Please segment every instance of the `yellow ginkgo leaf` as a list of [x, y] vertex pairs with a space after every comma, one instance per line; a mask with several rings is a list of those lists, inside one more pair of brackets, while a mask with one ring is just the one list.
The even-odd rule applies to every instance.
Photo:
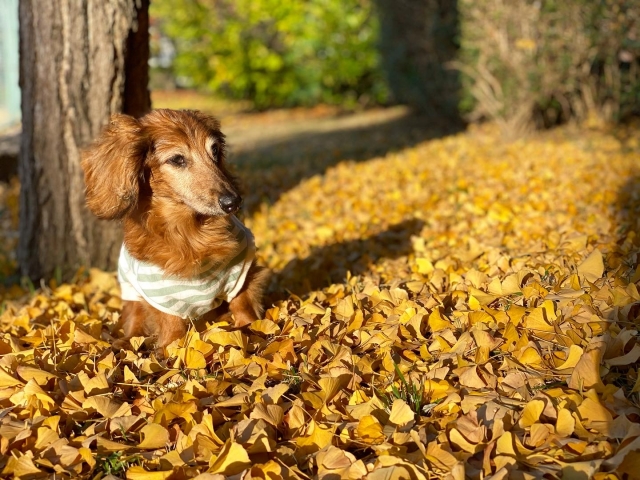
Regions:
[[108, 392], [112, 390], [110, 385], [104, 372], [102, 372], [97, 375], [91, 378], [85, 377], [83, 384], [84, 389], [87, 396], [103, 394]]
[[314, 420], [309, 425], [309, 431], [307, 436], [303, 437], [298, 437], [296, 441], [297, 446], [304, 452], [309, 453], [315, 452], [331, 444], [335, 434], [330, 430], [319, 426]]
[[393, 403], [391, 409], [389, 420], [392, 423], [399, 426], [403, 426], [415, 420], [415, 414], [403, 399], [396, 399]]
[[236, 330], [231, 332], [221, 331], [217, 331], [210, 333], [204, 335], [206, 341], [214, 345], [238, 347], [245, 351], [247, 343], [247, 338], [243, 335], [241, 331]]
[[320, 386], [324, 395], [324, 402], [327, 403], [331, 401], [345, 386], [350, 382], [351, 376], [349, 375], [342, 375], [338, 377], [325, 377], [318, 380], [318, 383]]
[[602, 277], [604, 272], [604, 263], [602, 254], [599, 249], [594, 249], [591, 253], [577, 268], [578, 273], [584, 276], [588, 281], [593, 282]]
[[542, 364], [542, 358], [536, 349], [532, 347], [528, 347], [517, 357], [518, 361], [525, 365], [530, 366], [536, 366]]
[[474, 454], [479, 451], [483, 449], [483, 444], [479, 443], [474, 444], [469, 441], [456, 429], [452, 428], [449, 432], [449, 439], [451, 443], [466, 452]]
[[38, 468], [37, 468], [33, 462], [33, 456], [28, 454], [21, 455], [19, 454], [16, 456], [9, 456], [7, 463], [2, 472], [3, 474], [10, 475], [14, 478], [31, 478], [34, 476], [40, 476], [43, 472]]
[[265, 335], [276, 335], [280, 333], [280, 329], [276, 323], [269, 319], [257, 320], [253, 322], [248, 327], [253, 331], [257, 333], [261, 333]]
[[530, 426], [539, 421], [540, 416], [544, 409], [545, 404], [543, 400], [537, 399], [533, 399], [526, 404], [523, 410], [519, 420], [519, 427], [525, 428]]
[[251, 463], [247, 451], [239, 444], [228, 440], [225, 444], [219, 454], [211, 459], [210, 464], [209, 473], [219, 473], [227, 476], [237, 474], [250, 467]]
[[281, 406], [277, 405], [266, 405], [263, 403], [256, 404], [256, 405], [251, 413], [250, 418], [258, 419], [262, 419], [276, 427], [282, 423], [284, 416], [284, 412]]
[[594, 390], [591, 390], [585, 394], [585, 398], [582, 403], [578, 407], [578, 411], [582, 423], [588, 426], [596, 422], [600, 422], [609, 425], [613, 422], [613, 415], [600, 401]]
[[119, 402], [113, 398], [110, 398], [106, 396], [97, 396], [88, 397], [82, 405], [82, 409], [92, 409], [101, 415], [106, 418], [114, 418], [131, 414], [131, 406], [126, 403]]
[[580, 390], [594, 388], [601, 389], [603, 386], [600, 374], [600, 365], [602, 357], [606, 348], [606, 342], [601, 338], [594, 338], [580, 358], [575, 366], [568, 383], [569, 388]]
[[199, 351], [194, 348], [187, 348], [185, 354], [185, 364], [186, 368], [191, 369], [198, 369], [205, 368], [207, 364], [204, 355]]
[[23, 385], [25, 384], [21, 381], [8, 374], [4, 369], [0, 368], [0, 388], [3, 388]]
[[370, 415], [365, 415], [360, 420], [356, 431], [360, 439], [366, 443], [373, 444], [381, 443], [385, 438], [382, 425], [380, 423], [376, 418]]
[[429, 328], [432, 332], [435, 332], [454, 327], [448, 320], [442, 318], [441, 313], [437, 310], [435, 310], [430, 313], [428, 320], [428, 324]]
[[565, 408], [558, 409], [556, 424], [556, 433], [562, 437], [569, 437], [573, 433], [575, 426], [575, 420], [569, 410]]
[[50, 380], [57, 377], [57, 375], [37, 368], [26, 366], [20, 366], [16, 368], [16, 372], [24, 381], [28, 381], [32, 379], [40, 386], [45, 385]]
[[344, 321], [350, 321], [355, 313], [354, 305], [351, 297], [346, 297], [339, 302], [335, 309], [335, 313], [337, 318]]
[[126, 470], [126, 480], [164, 480], [170, 478], [173, 474], [173, 470], [167, 471], [149, 471], [145, 470], [143, 466], [134, 466]]
[[138, 448], [150, 450], [156, 450], [165, 447], [169, 441], [169, 433], [165, 427], [155, 423], [150, 423], [143, 427], [140, 432], [142, 439], [138, 446]]
[[332, 445], [330, 445], [317, 454], [318, 463], [322, 466], [323, 469], [330, 470], [344, 469], [349, 467], [355, 460], [355, 457], [350, 453], [342, 450]]
[[556, 366], [557, 370], [562, 370], [575, 367], [585, 351], [582, 348], [576, 345], [570, 345], [568, 353], [566, 360], [562, 364], [557, 367]]
[[496, 445], [496, 454], [501, 455], [501, 454], [515, 457], [517, 455], [516, 451], [514, 447], [514, 435], [510, 432], [504, 432], [498, 439]]

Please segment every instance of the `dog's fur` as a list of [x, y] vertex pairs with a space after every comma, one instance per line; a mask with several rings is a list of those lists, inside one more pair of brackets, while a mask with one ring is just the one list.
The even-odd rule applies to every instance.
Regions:
[[[113, 115], [110, 123], [96, 141], [83, 152], [82, 165], [85, 175], [87, 206], [97, 217], [104, 219], [124, 219], [124, 242], [130, 254], [136, 259], [157, 265], [167, 274], [185, 278], [191, 277], [204, 260], [224, 260], [237, 249], [236, 241], [227, 228], [229, 219], [221, 204], [221, 197], [240, 199], [237, 183], [224, 164], [225, 144], [218, 120], [197, 111], [156, 110], [139, 119], [124, 115]], [[125, 341], [134, 336], [155, 336], [159, 354], [174, 340], [184, 335], [187, 327], [185, 320], [159, 311], [144, 301], [124, 303], [122, 317]], [[262, 298], [267, 271], [253, 262], [239, 294], [229, 303], [227, 317], [238, 328], [262, 317]]]

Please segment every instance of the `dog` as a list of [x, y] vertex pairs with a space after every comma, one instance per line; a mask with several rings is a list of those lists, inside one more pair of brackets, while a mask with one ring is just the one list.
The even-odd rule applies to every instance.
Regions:
[[[238, 329], [262, 317], [262, 296], [269, 271], [254, 262], [255, 247], [252, 234], [235, 216], [242, 202], [237, 182], [225, 167], [225, 138], [216, 119], [198, 111], [157, 109], [138, 119], [122, 114], [113, 115], [108, 125], [90, 147], [83, 151], [81, 165], [84, 172], [87, 206], [99, 219], [123, 220], [124, 240], [118, 263], [118, 278], [122, 291], [123, 307], [121, 321], [125, 337], [113, 343], [115, 348], [121, 348], [134, 336], [155, 337], [157, 355], [163, 356], [165, 347], [186, 334], [189, 320], [201, 317], [227, 321]], [[227, 313], [218, 313], [221, 305], [228, 305]]]

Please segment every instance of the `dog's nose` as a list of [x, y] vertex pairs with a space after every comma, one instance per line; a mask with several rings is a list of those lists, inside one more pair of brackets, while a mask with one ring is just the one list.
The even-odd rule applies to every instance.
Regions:
[[238, 210], [242, 201], [241, 197], [235, 194], [231, 193], [227, 193], [222, 195], [219, 200], [219, 204], [223, 211], [227, 213], [232, 213]]

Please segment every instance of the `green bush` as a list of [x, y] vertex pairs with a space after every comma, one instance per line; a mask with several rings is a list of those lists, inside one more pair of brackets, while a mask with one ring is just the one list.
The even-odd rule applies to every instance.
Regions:
[[358, 102], [383, 102], [386, 97], [386, 88], [380, 70], [376, 47], [378, 27], [371, 0], [316, 0], [298, 1], [276, 0], [153, 0], [150, 13], [162, 32], [173, 41], [177, 51], [172, 72], [194, 87], [201, 88], [232, 98], [252, 100], [257, 108], [315, 104], [321, 102], [354, 105]]

